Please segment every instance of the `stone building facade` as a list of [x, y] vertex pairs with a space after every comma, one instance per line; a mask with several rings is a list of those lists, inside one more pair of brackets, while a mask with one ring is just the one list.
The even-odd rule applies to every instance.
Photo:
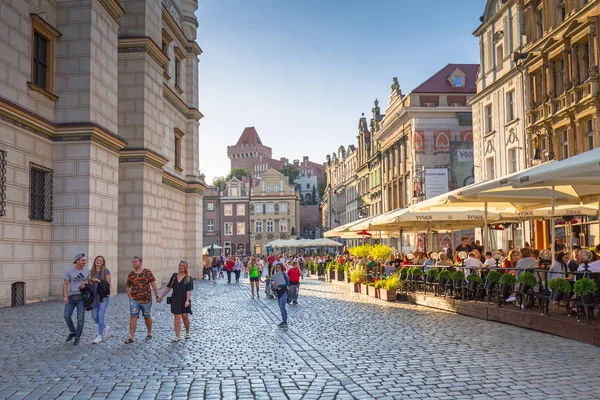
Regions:
[[288, 183], [288, 178], [274, 169], [270, 169], [263, 173], [260, 180], [252, 185], [250, 201], [250, 212], [251, 246], [253, 254], [266, 254], [266, 244], [277, 239], [288, 239], [297, 237], [297, 231], [300, 226], [300, 201], [294, 187]]
[[205, 190], [203, 199], [204, 203], [204, 214], [203, 219], [204, 223], [203, 238], [203, 243], [204, 247], [209, 246], [213, 244], [221, 246], [223, 242], [221, 240], [221, 234], [222, 230], [221, 223], [220, 193], [216, 187], [210, 187]]
[[74, 255], [82, 251], [91, 258], [103, 254], [114, 277], [113, 290], [122, 289], [134, 255], [141, 256], [160, 282], [165, 280], [180, 259], [186, 258], [197, 274], [201, 264], [202, 234], [202, 195], [205, 185], [199, 170], [199, 121], [202, 115], [198, 110], [198, 56], [202, 53], [196, 42], [196, 2], [177, 0], [75, 0], [71, 2], [3, 0], [0, 18], [2, 49], [0, 56], [0, 151], [0, 187], [0, 306], [50, 299], [60, 295], [64, 271], [72, 265]]
[[249, 185], [241, 181], [234, 177], [226, 185], [226, 189], [220, 193], [219, 206], [220, 211], [221, 233], [221, 241], [224, 255], [235, 254], [247, 254], [251, 251], [250, 247], [249, 226], [249, 213], [248, 209], [249, 199]]

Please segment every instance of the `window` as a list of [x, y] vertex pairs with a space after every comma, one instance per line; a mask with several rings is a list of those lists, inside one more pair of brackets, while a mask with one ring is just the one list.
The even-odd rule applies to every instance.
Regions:
[[288, 221], [286, 220], [280, 220], [280, 224], [279, 222], [280, 228], [280, 232], [288, 232]]
[[271, 192], [271, 186], [272, 185], [268, 184], [266, 186], [266, 191], [267, 193]]
[[517, 150], [514, 148], [508, 150], [509, 173], [514, 173], [518, 171], [518, 167]]
[[263, 233], [263, 222], [261, 221], [256, 221], [255, 224], [255, 233]]
[[263, 207], [262, 203], [256, 203], [255, 206], [255, 212], [256, 214], [260, 214], [263, 213]]
[[230, 188], [230, 193], [232, 197], [238, 197], [239, 195], [239, 191], [237, 186], [234, 186]]
[[245, 235], [245, 222], [238, 222], [237, 225], [237, 235]]
[[33, 26], [31, 49], [32, 47], [31, 62], [31, 82], [28, 82], [28, 87], [32, 90], [38, 91], [50, 99], [55, 101], [59, 98], [52, 93], [54, 89], [54, 76], [55, 46], [56, 40], [60, 35], [60, 33], [36, 14], [31, 14], [32, 18], [32, 28]]
[[274, 192], [277, 192], [275, 193], [279, 192], [279, 186], [278, 185], [274, 185]]
[[52, 170], [30, 162], [30, 198], [29, 217], [33, 220], [52, 221]]
[[224, 207], [224, 216], [232, 216], [233, 214], [233, 205], [231, 204], [225, 204]]
[[180, 172], [183, 171], [182, 164], [182, 139], [184, 135], [184, 132], [177, 128], [175, 128], [174, 137], [175, 142], [174, 143], [174, 166], [176, 170]]
[[224, 235], [229, 235], [227, 236], [233, 235], [233, 223], [231, 222], [228, 222], [224, 223]]
[[501, 43], [500, 45], [496, 47], [496, 67], [497, 71], [498, 71], [502, 70], [503, 66], [503, 46]]
[[216, 205], [212, 202], [208, 202], [210, 203], [207, 203], [207, 211], [214, 211], [214, 205]]
[[286, 203], [280, 203], [279, 205], [279, 209], [280, 213], [286, 213], [288, 210], [288, 206], [287, 208], [288, 204]]
[[565, 159], [569, 157], [569, 148], [568, 135], [568, 131], [566, 130], [565, 129], [562, 133], [562, 153], [563, 159]]
[[492, 132], [493, 128], [492, 113], [492, 104], [485, 106], [485, 132], [488, 133]]
[[207, 232], [214, 232], [214, 219], [207, 219]]
[[307, 183], [306, 185], [306, 189], [310, 189], [310, 183]]
[[537, 34], [537, 38], [538, 40], [542, 38], [543, 37], [544, 27], [543, 14], [542, 10], [538, 10], [536, 13], [536, 20]]
[[511, 121], [515, 119], [514, 108], [514, 91], [510, 91], [512, 92], [507, 93], [507, 121]]
[[274, 211], [274, 203], [266, 203], [266, 213], [273, 213]]
[[586, 121], [587, 133], [586, 132], [587, 145], [587, 150], [591, 150], [594, 149], [594, 136], [593, 121], [594, 120], [590, 119]]
[[558, 22], [559, 24], [565, 20], [566, 16], [566, 7], [565, 0], [559, 0], [558, 3], [558, 16], [557, 14]]
[[169, 45], [172, 41], [173, 39], [171, 35], [164, 29], [162, 31], [162, 51], [165, 56], [166, 56], [167, 60], [164, 64], [163, 67], [163, 75], [165, 79], [170, 80], [171, 78], [168, 73], [169, 61]]
[[6, 215], [6, 155], [6, 151], [0, 150], [0, 216]]
[[266, 229], [267, 233], [273, 233], [274, 231], [274, 222], [272, 221], [267, 221], [266, 224]]
[[236, 215], [239, 216], [244, 216], [245, 214], [245, 204], [237, 204]]
[[185, 58], [185, 57], [182, 51], [177, 47], [175, 47], [175, 66], [174, 70], [175, 76], [175, 89], [181, 94], [183, 93], [183, 89], [181, 88], [182, 84], [181, 77], [182, 79], [182, 62]]
[[495, 167], [494, 158], [492, 157], [490, 157], [486, 159], [486, 165], [487, 179], [489, 180], [493, 180], [495, 177]]
[[463, 85], [463, 77], [459, 76], [455, 76], [453, 79], [453, 83], [454, 87], [462, 87]]

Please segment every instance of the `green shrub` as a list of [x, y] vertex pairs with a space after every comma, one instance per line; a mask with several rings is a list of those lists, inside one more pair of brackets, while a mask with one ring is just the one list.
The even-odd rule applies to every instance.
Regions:
[[423, 275], [423, 273], [422, 269], [418, 267], [414, 267], [413, 269], [412, 267], [412, 273], [413, 277], [419, 277]]
[[563, 293], [567, 296], [571, 294], [572, 289], [570, 283], [566, 279], [562, 278], [557, 278], [550, 280], [548, 283], [548, 287], [551, 289], [555, 289]]
[[344, 269], [344, 265], [340, 263], [336, 263], [335, 268], [338, 271], [343, 271]]
[[450, 271], [446, 270], [441, 270], [438, 275], [438, 279], [443, 279], [448, 280], [452, 278], [452, 274]]
[[518, 283], [524, 284], [531, 288], [536, 286], [537, 285], [537, 281], [533, 273], [529, 272], [523, 272], [525, 273], [521, 273], [517, 279]]
[[432, 277], [437, 278], [439, 274], [439, 271], [433, 267], [425, 272], [426, 276], [431, 277], [429, 276], [434, 276]]
[[326, 264], [326, 271], [328, 272], [332, 270], [335, 270], [335, 263], [336, 265], [335, 261], [332, 261]]
[[351, 268], [351, 263], [348, 261], [344, 264], [343, 269], [346, 274], [349, 273], [349, 272]]
[[356, 268], [351, 270], [350, 271], [350, 278], [351, 282], [357, 284], [357, 283], [361, 283], [366, 280], [366, 275], [365, 271], [361, 268]]
[[451, 275], [453, 280], [459, 280], [463, 281], [465, 279], [465, 275], [464, 272], [459, 270], [452, 273], [452, 275]]
[[597, 289], [596, 283], [592, 279], [588, 278], [583, 278], [577, 280], [574, 285], [573, 290], [574, 293], [579, 296], [586, 296], [594, 293]]
[[486, 282], [494, 283], [494, 284], [498, 283], [500, 278], [501, 278], [501, 274], [497, 271], [490, 271], [486, 276]]
[[516, 282], [516, 278], [511, 274], [504, 274], [500, 277], [499, 282], [500, 284], [505, 285], [514, 285]]
[[475, 273], [470, 273], [472, 274], [468, 275], [467, 279], [469, 282], [470, 283], [474, 283], [478, 285], [482, 283], [482, 279]]

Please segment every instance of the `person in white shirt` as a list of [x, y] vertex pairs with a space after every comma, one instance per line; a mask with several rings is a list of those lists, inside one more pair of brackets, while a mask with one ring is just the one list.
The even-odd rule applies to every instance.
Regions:
[[492, 257], [492, 253], [490, 252], [486, 252], [484, 258], [485, 256], [484, 266], [489, 269], [490, 268], [494, 268], [498, 266], [499, 267], [500, 266], [499, 262], [498, 262]]
[[468, 258], [464, 261], [465, 271], [465, 276], [467, 276], [474, 272], [480, 275], [480, 271], [484, 266], [479, 257], [479, 251], [472, 251], [468, 253]]

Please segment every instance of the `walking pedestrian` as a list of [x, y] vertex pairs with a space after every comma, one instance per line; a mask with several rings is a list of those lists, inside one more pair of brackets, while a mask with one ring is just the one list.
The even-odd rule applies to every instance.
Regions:
[[174, 316], [174, 325], [175, 337], [171, 342], [176, 343], [180, 341], [181, 324], [182, 320], [186, 331], [185, 340], [190, 339], [190, 324], [189, 315], [192, 315], [191, 304], [191, 295], [193, 288], [193, 279], [189, 274], [189, 269], [188, 264], [185, 260], [181, 260], [178, 267], [178, 272], [173, 274], [167, 286], [157, 301], [159, 304], [172, 289], [174, 294], [167, 300], [168, 304], [170, 298], [171, 311]]
[[[84, 300], [80, 291], [89, 278], [90, 272], [86, 265], [87, 259], [84, 253], [80, 253], [75, 256], [74, 262], [75, 266], [70, 268], [65, 272], [63, 286], [64, 318], [68, 327], [70, 332], [65, 342], [75, 339], [73, 345], [78, 345], [84, 328], [85, 306]], [[75, 308], [77, 308], [77, 327], [75, 328], [72, 317]]]
[[92, 305], [92, 318], [98, 325], [98, 334], [92, 344], [98, 344], [104, 339], [108, 337], [109, 329], [105, 322], [105, 315], [110, 299], [111, 275], [110, 270], [106, 267], [106, 263], [103, 256], [97, 256], [94, 261], [91, 271], [91, 281], [93, 285], [94, 299]]
[[257, 298], [260, 298], [259, 292], [260, 280], [260, 275], [257, 263], [255, 258], [252, 258], [250, 262], [249, 272], [251, 291], [251, 296], [253, 300], [255, 290]]
[[287, 303], [289, 304], [293, 303], [295, 305], [299, 303], [297, 302], [299, 290], [301, 273], [299, 267], [298, 262], [293, 262], [291, 267], [288, 272], [289, 282], [288, 296]]
[[244, 274], [243, 276], [244, 278], [248, 278], [248, 268], [249, 262], [248, 257], [244, 257], [243, 264], [243, 270]]
[[159, 298], [158, 290], [156, 285], [155, 278], [150, 270], [142, 268], [142, 258], [137, 256], [133, 258], [133, 266], [134, 270], [129, 273], [126, 284], [126, 292], [129, 298], [130, 308], [130, 320], [129, 325], [130, 337], [124, 342], [129, 345], [135, 341], [135, 334], [140, 312], [142, 312], [147, 330], [146, 340], [152, 340], [152, 320], [151, 316], [152, 298], [151, 287], [157, 299]]
[[[225, 263], [224, 269], [225, 269], [227, 275], [228, 283], [229, 285], [231, 282], [231, 278], [232, 272], [235, 266], [235, 263], [230, 256]], [[239, 261], [239, 257], [236, 257], [236, 261]]]
[[239, 283], [240, 275], [243, 268], [243, 264], [238, 257], [234, 265], [233, 270], [235, 277], [236, 283]]
[[216, 284], [217, 276], [218, 278], [219, 266], [219, 258], [217, 257], [213, 257], [211, 264], [211, 265], [213, 284]]
[[276, 264], [276, 271], [272, 279], [272, 285], [276, 288], [279, 304], [280, 309], [282, 317], [282, 323], [278, 324], [279, 327], [287, 327], [287, 315], [286, 304], [288, 295], [287, 290], [290, 283], [288, 275], [285, 272], [285, 266], [282, 264]]

